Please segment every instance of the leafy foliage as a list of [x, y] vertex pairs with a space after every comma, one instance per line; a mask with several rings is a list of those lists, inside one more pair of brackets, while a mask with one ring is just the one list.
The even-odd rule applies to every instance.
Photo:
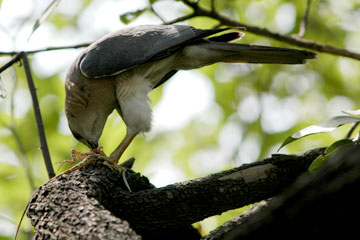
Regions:
[[[202, 73], [201, 84], [195, 85], [196, 79], [186, 82], [189, 75], [178, 74], [166, 84], [151, 93], [155, 114], [168, 93], [186, 89], [179, 100], [184, 103], [195, 86], [200, 86], [197, 98], [191, 98], [193, 107], [203, 99], [208, 104], [196, 113], [189, 116], [183, 124], [168, 129], [158, 128], [154, 122], [154, 131], [142, 137], [138, 137], [126, 152], [124, 159], [133, 156], [137, 158], [134, 168], [148, 176], [159, 185], [204, 175], [265, 157], [275, 152], [286, 138], [295, 132], [328, 119], [333, 119], [327, 127], [334, 130], [329, 134], [308, 134], [319, 132], [319, 128], [306, 129], [306, 139], [283, 145], [282, 152], [292, 153], [332, 144], [323, 158], [314, 162], [311, 169], [315, 169], [335, 149], [351, 142], [346, 140], [336, 141], [346, 136], [347, 128], [336, 126], [355, 121], [358, 117], [347, 116], [341, 121], [337, 117], [343, 109], [354, 109], [358, 107], [360, 62], [326, 54], [319, 54], [318, 59], [301, 66], [216, 64], [193, 72]], [[23, 69], [16, 66], [0, 75], [8, 96], [0, 101], [0, 149], [2, 153], [0, 164], [0, 237], [5, 239], [11, 236], [29, 197], [35, 188], [47, 180], [39, 145], [35, 123]], [[72, 1], [70, 6], [64, 6], [62, 1], [31, 38], [30, 44], [40, 47], [58, 45], [60, 39], [64, 45], [97, 39], [105, 33], [127, 24], [161, 23], [154, 11], [168, 21], [191, 12], [181, 1], [151, 1], [141, 4], [127, 8], [127, 1]], [[88, 151], [69, 134], [64, 115], [64, 76], [67, 69], [80, 50], [65, 50], [54, 52], [35, 54], [31, 59], [33, 73], [53, 163], [70, 158], [70, 149]], [[358, 50], [359, 31], [355, 21], [359, 6], [357, 1], [345, 1], [327, 0], [313, 2], [304, 38], [348, 49]], [[284, 34], [297, 34], [307, 1], [239, 1], [226, 0], [214, 2], [217, 11], [233, 19]], [[7, 7], [12, 0], [0, 1], [0, 19], [1, 49], [6, 43], [13, 44], [13, 36], [19, 41], [26, 40], [33, 24], [50, 2], [46, 2], [39, 13], [14, 11]], [[125, 128], [116, 113], [108, 119], [101, 141], [108, 154], [114, 149], [125, 133]], [[202, 231], [206, 233], [217, 225], [238, 214], [242, 210], [234, 210], [202, 222]], [[292, 47], [281, 42], [247, 33], [241, 42], [286, 47]], [[211, 28], [217, 25], [217, 21], [209, 18], [194, 18], [185, 23], [200, 28]], [[212, 0], [201, 0], [200, 5], [210, 9]], [[13, 23], [1, 18], [4, 13], [12, 14]], [[30, 231], [29, 223], [24, 221], [22, 231]], [[0, 57], [0, 67], [9, 59]], [[56, 61], [67, 55], [65, 63]], [[182, 104], [177, 104], [177, 112], [181, 111]], [[191, 106], [183, 112], [190, 112]], [[181, 82], [188, 85], [175, 84]], [[46, 42], [45, 37], [52, 41]]]
[[321, 133], [325, 133], [333, 131], [337, 128], [345, 124], [354, 123], [360, 122], [360, 117], [350, 116], [335, 116], [318, 124], [307, 127], [297, 132], [291, 136], [287, 137], [280, 147], [280, 149], [288, 144], [297, 140], [304, 137], [314, 134]]

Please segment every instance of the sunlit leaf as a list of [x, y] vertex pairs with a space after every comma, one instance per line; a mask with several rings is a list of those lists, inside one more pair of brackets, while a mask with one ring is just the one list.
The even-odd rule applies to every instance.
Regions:
[[279, 148], [278, 151], [285, 146], [294, 141], [297, 140], [297, 139], [290, 136], [289, 137], [288, 136]]
[[325, 133], [330, 132], [341, 126], [345, 124], [357, 122], [360, 122], [360, 117], [350, 116], [336, 116], [318, 124], [307, 127], [292, 135], [285, 139], [285, 140], [282, 144], [279, 150], [288, 144], [299, 139], [309, 135], [320, 133]]
[[35, 23], [33, 27], [33, 29], [28, 39], [28, 40], [30, 39], [32, 35], [43, 22], [48, 18], [58, 5], [60, 1], [61, 0], [53, 0], [51, 3], [45, 10], [40, 17]]
[[338, 127], [349, 123], [360, 122], [360, 117], [348, 116], [337, 116], [326, 120], [319, 124], [310, 126], [304, 129], [303, 129], [296, 133], [291, 136], [296, 139], [300, 138], [313, 134], [330, 132], [334, 130]]
[[356, 110], [343, 110], [342, 112], [346, 114], [353, 115], [360, 115], [360, 109]]

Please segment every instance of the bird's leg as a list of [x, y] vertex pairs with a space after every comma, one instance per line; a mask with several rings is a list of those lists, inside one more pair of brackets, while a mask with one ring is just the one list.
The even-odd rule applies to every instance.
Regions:
[[125, 137], [119, 145], [109, 157], [110, 162], [111, 162], [115, 165], [117, 165], [119, 160], [124, 152], [135, 137], [136, 137], [137, 133], [131, 134], [127, 133]]
[[103, 163], [111, 168], [117, 169], [122, 175], [124, 183], [130, 192], [132, 192], [132, 191], [127, 181], [125, 176], [125, 172], [127, 168], [120, 165], [118, 165], [118, 162], [124, 152], [135, 137], [136, 137], [137, 133], [133, 134], [131, 134], [127, 133], [125, 137], [119, 145], [114, 151], [108, 158], [107, 162], [105, 162]]

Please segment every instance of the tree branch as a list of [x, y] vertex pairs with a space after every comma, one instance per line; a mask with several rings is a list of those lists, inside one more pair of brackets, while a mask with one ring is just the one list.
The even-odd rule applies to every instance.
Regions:
[[[199, 239], [199, 235], [190, 228], [190, 224], [210, 216], [268, 198], [277, 194], [294, 181], [297, 176], [304, 172], [315, 158], [323, 153], [323, 149], [317, 149], [301, 155], [274, 155], [270, 158], [251, 164], [244, 165], [237, 168], [186, 182], [171, 185], [161, 188], [154, 188], [146, 179], [135, 173], [130, 173], [127, 177], [128, 182], [133, 190], [132, 194], [128, 192], [118, 173], [111, 170], [104, 166], [88, 166], [78, 171], [43, 185], [34, 196], [31, 202], [28, 214], [36, 231], [37, 238], [42, 239], [46, 237], [50, 239], [61, 238], [65, 232], [75, 235], [65, 235], [69, 238], [81, 235], [85, 238], [97, 238], [103, 231], [102, 226], [96, 226], [95, 222], [104, 221], [98, 218], [104, 214], [96, 212], [106, 209], [122, 220], [118, 220], [120, 224], [125, 220], [129, 222], [132, 229], [145, 239], [152, 239], [155, 235], [157, 239], [174, 239], [175, 235], [182, 239]], [[119, 225], [116, 228], [118, 232], [108, 233], [120, 238], [119, 232], [123, 226]], [[83, 219], [88, 213], [92, 216], [89, 220]], [[89, 224], [94, 228], [90, 233], [87, 229]], [[48, 232], [50, 227], [53, 233]], [[85, 230], [88, 235], [83, 235]], [[126, 234], [130, 234], [127, 228]], [[108, 236], [107, 239], [115, 239]], [[89, 205], [93, 205], [92, 210]]]
[[22, 52], [21, 57], [24, 67], [27, 80], [32, 100], [34, 113], [35, 115], [38, 133], [38, 134], [40, 141], [40, 149], [41, 149], [48, 175], [49, 179], [50, 179], [55, 176], [55, 173], [52, 164], [48, 147], [43, 123], [39, 104], [37, 97], [36, 90], [33, 80], [31, 72], [30, 67], [26, 53]]
[[[184, 4], [185, 4], [193, 10], [193, 17], [207, 17], [212, 18], [219, 21], [223, 25], [233, 26], [240, 27], [245, 27], [247, 31], [257, 35], [267, 37], [283, 42], [293, 45], [320, 52], [328, 53], [334, 55], [342, 56], [355, 59], [360, 61], [360, 54], [344, 49], [339, 48], [329, 45], [316, 42], [317, 41], [303, 39], [297, 35], [291, 35], [293, 36], [278, 34], [280, 33], [273, 32], [265, 28], [262, 28], [255, 26], [242, 23], [222, 15], [215, 11], [207, 10], [200, 6], [195, 2], [193, 3], [186, 0], [183, 0]], [[176, 20], [170, 21], [171, 24], [178, 22]]]
[[[89, 46], [92, 43], [80, 43], [82, 44], [77, 44], [64, 46], [48, 47], [40, 49], [26, 51], [22, 51], [27, 54], [32, 54], [42, 52], [59, 50], [72, 49], [81, 48]], [[5, 56], [19, 54], [19, 52], [15, 51], [0, 51], [0, 56]], [[3, 71], [1, 67], [0, 72], [0, 73]]]
[[241, 219], [233, 229], [220, 237], [206, 238], [214, 240], [219, 239], [240, 239], [244, 240], [253, 239], [266, 239], [273, 236], [279, 239], [306, 239], [310, 236], [314, 239], [328, 239], [332, 238], [341, 239], [349, 239], [358, 233], [358, 222], [353, 220], [360, 212], [359, 197], [357, 193], [360, 185], [360, 149], [359, 145], [353, 145], [344, 147], [336, 151], [325, 164], [314, 173], [301, 176], [287, 191], [271, 200], [268, 205], [259, 211], [245, 218]]

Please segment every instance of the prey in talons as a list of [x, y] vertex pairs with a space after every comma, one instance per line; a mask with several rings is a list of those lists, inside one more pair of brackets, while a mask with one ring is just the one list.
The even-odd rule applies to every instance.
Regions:
[[106, 155], [103, 151], [103, 146], [95, 149], [90, 149], [89, 152], [83, 153], [73, 149], [71, 151], [71, 160], [67, 160], [61, 163], [69, 163], [73, 164], [79, 162], [69, 169], [56, 176], [56, 178], [70, 173], [80, 169], [88, 165], [101, 163], [106, 166], [113, 170], [118, 171], [122, 176], [124, 183], [129, 191], [132, 192], [125, 175], [126, 170], [131, 168], [133, 164], [135, 159], [131, 158], [124, 162], [125, 166], [119, 165], [117, 164], [108, 157]]

